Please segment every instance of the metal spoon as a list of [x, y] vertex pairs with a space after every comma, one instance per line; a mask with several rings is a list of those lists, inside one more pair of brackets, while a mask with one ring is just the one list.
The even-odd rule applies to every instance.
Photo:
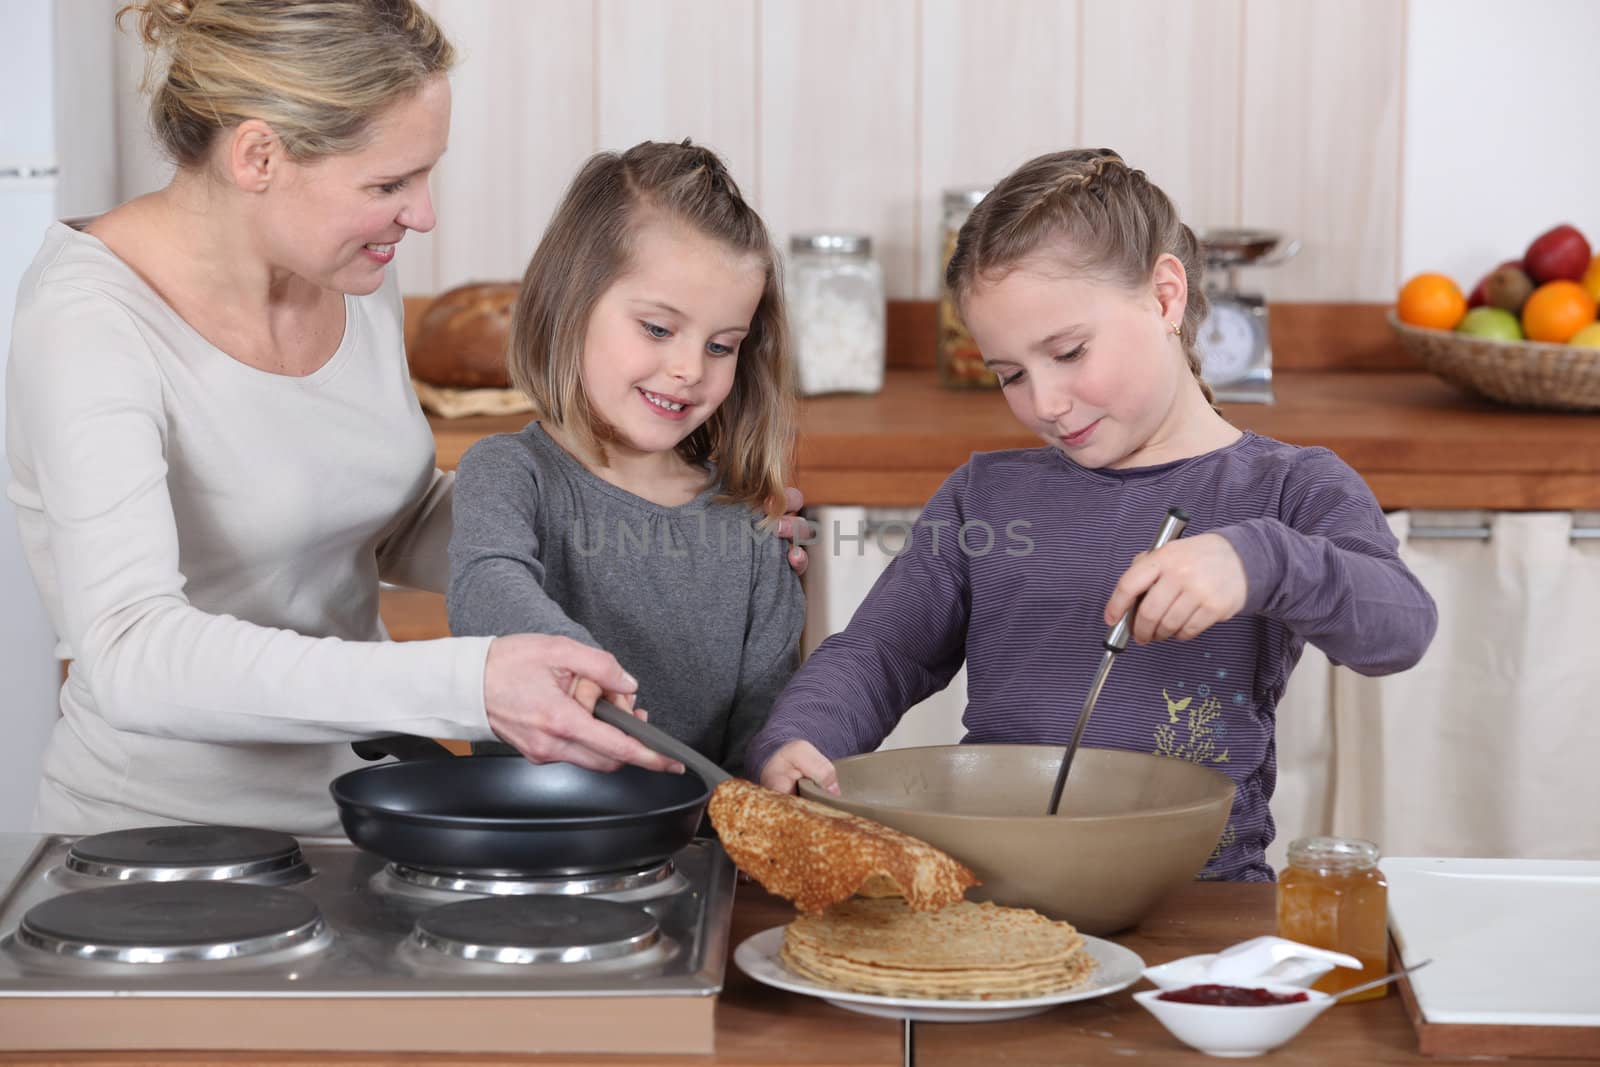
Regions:
[[[1078, 717], [1074, 730], [1057, 774], [1051, 796], [1047, 814], [1056, 815], [1072, 761], [1080, 743], [1085, 726], [1106, 680], [1115, 657], [1126, 648], [1133, 620], [1143, 599], [1142, 595], [1109, 632], [1103, 643], [1104, 652], [1096, 675]], [[1152, 553], [1180, 536], [1190, 518], [1180, 507], [1170, 507], [1151, 547]]]
[[1354, 994], [1366, 991], [1395, 981], [1402, 977], [1409, 975], [1431, 964], [1433, 960], [1428, 958], [1408, 967], [1390, 973], [1381, 977], [1329, 995], [1341, 1000]]

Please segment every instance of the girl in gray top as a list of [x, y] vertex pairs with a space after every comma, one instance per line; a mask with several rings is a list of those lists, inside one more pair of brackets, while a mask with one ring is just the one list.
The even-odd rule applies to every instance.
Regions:
[[607, 649], [639, 680], [638, 709], [648, 708], [652, 721], [734, 772], [742, 770], [745, 748], [795, 667], [803, 615], [801, 589], [769, 522], [782, 511], [784, 473], [796, 421], [777, 261], [765, 228], [713, 152], [685, 143], [643, 143], [622, 154], [597, 154], [581, 169], [529, 264], [514, 315], [509, 356], [511, 379], [534, 401], [539, 417], [519, 433], [486, 437], [464, 455], [458, 470], [448, 607], [455, 635], [556, 634]]

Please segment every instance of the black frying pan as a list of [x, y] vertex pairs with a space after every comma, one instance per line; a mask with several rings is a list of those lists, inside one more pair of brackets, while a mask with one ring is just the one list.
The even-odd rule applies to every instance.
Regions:
[[641, 868], [661, 862], [693, 840], [710, 795], [710, 785], [694, 773], [675, 775], [626, 766], [613, 773], [593, 772], [567, 763], [533, 764], [519, 755], [454, 757], [443, 747], [422, 737], [394, 736], [359, 742], [351, 746], [366, 759], [399, 756], [401, 761], [347, 772], [329, 786], [350, 841], [388, 860], [428, 868], [465, 871], [506, 870], [537, 876], [564, 876]]

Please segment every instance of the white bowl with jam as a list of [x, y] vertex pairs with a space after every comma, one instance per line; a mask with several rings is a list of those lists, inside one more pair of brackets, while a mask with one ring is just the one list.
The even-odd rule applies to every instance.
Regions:
[[[1160, 989], [1177, 989], [1210, 982], [1210, 967], [1217, 958], [1217, 954], [1203, 954], [1185, 957], [1145, 969], [1142, 976]], [[1256, 986], [1263, 983], [1307, 988], [1337, 965], [1326, 960], [1292, 959], [1286, 960], [1269, 970], [1251, 978], [1250, 983]]]
[[1186, 1045], [1213, 1056], [1237, 1058], [1257, 1056], [1285, 1044], [1336, 1001], [1325, 993], [1283, 983], [1262, 982], [1245, 985], [1200, 984], [1174, 989], [1151, 989], [1134, 994], [1134, 999], [1154, 1016], [1171, 1034]]

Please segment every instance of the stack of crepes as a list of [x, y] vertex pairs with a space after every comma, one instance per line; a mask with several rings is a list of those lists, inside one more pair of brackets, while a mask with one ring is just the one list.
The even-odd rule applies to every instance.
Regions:
[[793, 901], [803, 915], [786, 928], [781, 960], [796, 974], [832, 988], [873, 994], [951, 999], [1018, 999], [1063, 991], [1086, 982], [1095, 964], [1076, 929], [1028, 910], [966, 901], [963, 894], [979, 881], [965, 865], [928, 843], [868, 819], [796, 796], [779, 794], [738, 778], [717, 785], [708, 811], [726, 850], [739, 866], [771, 892]]
[[1031, 910], [964, 901], [933, 912], [913, 912], [904, 900], [854, 898], [816, 915], [802, 916], [786, 927], [781, 958], [788, 970], [830, 988], [887, 996], [969, 1000], [1008, 1000], [1042, 996], [1074, 988], [1088, 980], [1095, 966], [1082, 938], [1070, 924], [1049, 919]]

